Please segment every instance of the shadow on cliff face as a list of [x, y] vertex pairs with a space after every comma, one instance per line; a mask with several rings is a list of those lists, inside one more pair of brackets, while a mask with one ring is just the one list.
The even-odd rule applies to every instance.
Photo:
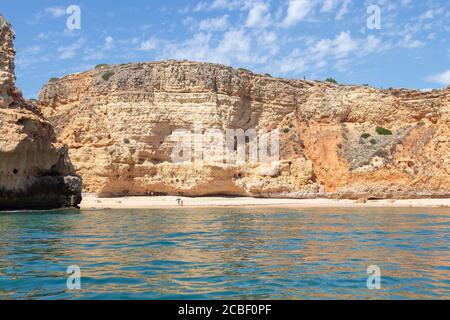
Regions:
[[51, 124], [45, 120], [37, 106], [31, 103], [25, 102], [19, 89], [15, 87], [14, 65], [15, 53], [13, 46], [15, 35], [10, 26], [0, 14], [0, 173], [0, 210], [21, 210], [25, 209], [36, 210], [53, 209], [67, 207], [77, 207], [81, 201], [82, 182], [80, 177], [75, 175], [75, 171], [69, 159], [67, 146], [57, 143], [56, 135]]
[[77, 207], [80, 202], [81, 204], [81, 180], [79, 177], [71, 176], [61, 177], [63, 176], [46, 176], [44, 177], [34, 178], [34, 180], [30, 187], [25, 191], [13, 191], [0, 189], [0, 210], [26, 210], [30, 209], [35, 210], [46, 210], [67, 207]]

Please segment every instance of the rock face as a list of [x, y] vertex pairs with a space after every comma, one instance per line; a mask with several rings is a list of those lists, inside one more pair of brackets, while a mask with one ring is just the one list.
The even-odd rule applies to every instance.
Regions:
[[24, 101], [21, 93], [15, 86], [14, 63], [15, 52], [13, 46], [14, 34], [10, 26], [0, 14], [0, 210], [43, 209], [48, 209], [77, 206], [81, 201], [81, 178], [75, 175], [74, 169], [69, 160], [67, 146], [56, 142], [56, 137], [51, 124], [45, 120], [37, 107]]
[[[380, 90], [363, 86], [344, 86], [320, 82], [279, 79], [221, 65], [183, 61], [168, 61], [112, 66], [99, 66], [93, 70], [51, 81], [40, 92], [40, 105], [45, 116], [54, 125], [58, 138], [69, 145], [70, 155], [78, 173], [83, 177], [85, 190], [105, 196], [162, 194], [195, 196], [212, 195], [239, 195], [263, 197], [321, 198], [410, 198], [450, 196], [450, 88], [428, 92], [408, 90]], [[172, 163], [171, 156], [175, 144], [174, 131], [178, 129], [194, 130], [194, 124], [200, 120], [205, 128], [226, 129], [263, 129], [280, 131], [280, 159], [271, 163], [253, 163], [237, 164], [206, 160], [179, 164]], [[202, 147], [207, 148], [207, 141]]]

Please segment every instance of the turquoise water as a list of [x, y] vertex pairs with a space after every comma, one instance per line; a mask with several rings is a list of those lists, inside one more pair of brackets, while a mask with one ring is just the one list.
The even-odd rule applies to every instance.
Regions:
[[[40, 213], [0, 213], [0, 298], [5, 299], [258, 299], [363, 299], [450, 298], [450, 209], [372, 209], [368, 210], [322, 209], [299, 210], [285, 209], [238, 209], [225, 208], [219, 209], [64, 211]], [[379, 265], [382, 273], [380, 290], [368, 290], [366, 269], [371, 265]], [[81, 290], [67, 290], [67, 267], [77, 264], [81, 270]]]

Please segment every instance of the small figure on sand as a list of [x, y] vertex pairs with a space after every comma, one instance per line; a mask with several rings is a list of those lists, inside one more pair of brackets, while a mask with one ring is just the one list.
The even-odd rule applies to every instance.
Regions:
[[179, 198], [176, 200], [178, 204], [178, 206], [183, 206], [184, 204], [183, 200], [180, 198]]

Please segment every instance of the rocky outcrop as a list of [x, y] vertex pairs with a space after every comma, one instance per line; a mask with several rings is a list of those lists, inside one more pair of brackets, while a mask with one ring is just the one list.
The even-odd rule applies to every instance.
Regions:
[[[70, 146], [70, 155], [78, 172], [84, 179], [85, 190], [105, 196], [162, 194], [195, 196], [212, 195], [241, 195], [263, 197], [313, 198], [318, 197], [345, 198], [410, 198], [450, 196], [450, 88], [428, 92], [409, 90], [381, 90], [363, 86], [345, 86], [319, 82], [281, 79], [215, 64], [180, 61], [160, 62], [107, 66], [103, 65], [87, 72], [71, 75], [49, 82], [40, 92], [40, 105], [45, 116], [54, 125], [58, 138]], [[251, 163], [239, 164], [208, 160], [172, 164], [171, 154], [175, 145], [174, 131], [178, 129], [194, 130], [194, 124], [201, 121], [205, 127], [224, 130], [228, 128], [280, 130], [280, 159], [271, 163]], [[209, 146], [205, 141], [202, 146], [204, 150]]]
[[56, 142], [56, 136], [50, 123], [45, 121], [37, 106], [23, 100], [21, 92], [15, 87], [14, 62], [15, 52], [13, 46], [14, 34], [10, 26], [0, 14], [0, 210], [43, 209], [78, 206], [81, 201], [81, 179], [76, 175], [68, 157], [68, 151], [67, 146]]

